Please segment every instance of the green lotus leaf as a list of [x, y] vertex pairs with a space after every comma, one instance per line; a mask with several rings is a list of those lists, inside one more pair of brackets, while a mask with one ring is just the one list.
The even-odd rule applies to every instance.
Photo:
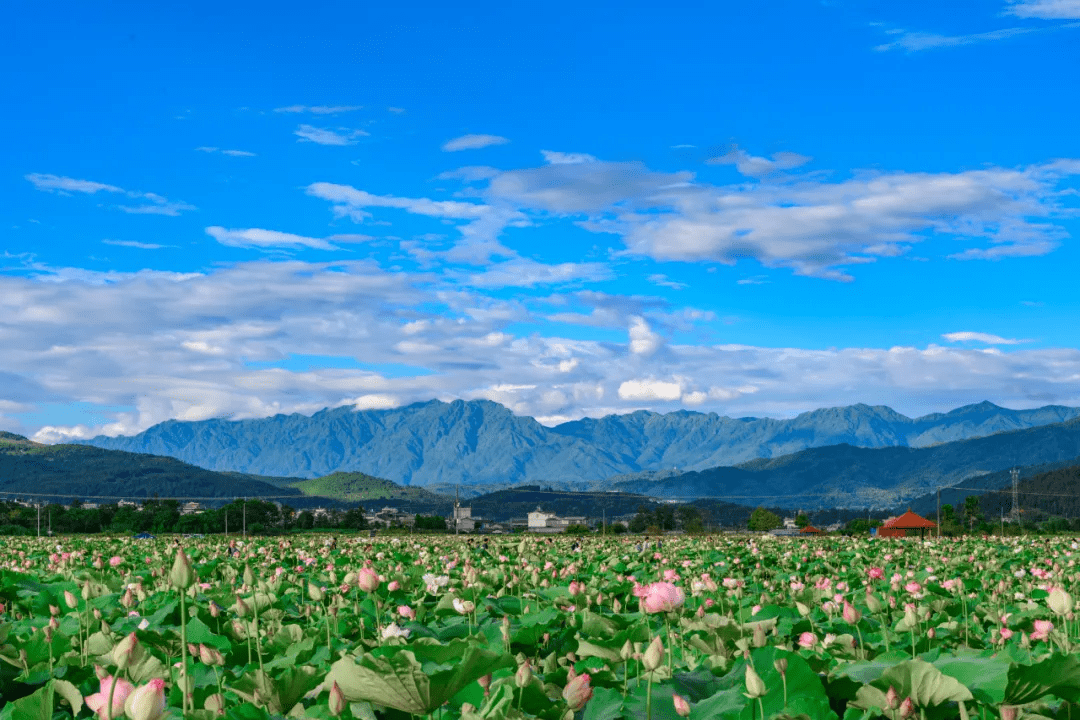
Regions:
[[1080, 699], [1080, 658], [1076, 655], [1064, 655], [1055, 653], [1048, 658], [1032, 665], [1013, 665], [1009, 668], [1004, 703], [1011, 705], [1020, 705], [1032, 702], [1048, 695], [1052, 695], [1074, 702]]
[[435, 657], [440, 654], [429, 643], [398, 649], [392, 655], [380, 656], [365, 654], [358, 662], [346, 657], [333, 664], [324, 683], [328, 688], [335, 681], [348, 701], [365, 701], [420, 715], [429, 714], [469, 683], [499, 668], [512, 666], [514, 662], [509, 655], [492, 652], [467, 643], [468, 647], [453, 666], [427, 674], [417, 656], [418, 652], [425, 660], [438, 662]]
[[956, 679], [945, 674], [931, 664], [921, 659], [911, 659], [889, 668], [874, 682], [859, 689], [857, 696], [852, 705], [865, 709], [874, 706], [882, 708], [887, 706], [886, 693], [889, 687], [893, 687], [900, 698], [910, 697], [916, 707], [932, 707], [948, 702], [957, 702], [974, 699], [971, 691]]

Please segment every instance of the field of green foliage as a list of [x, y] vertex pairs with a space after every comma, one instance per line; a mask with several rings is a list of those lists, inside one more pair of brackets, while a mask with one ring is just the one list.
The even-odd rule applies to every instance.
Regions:
[[1074, 613], [1077, 546], [1070, 538], [959, 539], [930, 542], [863, 538], [673, 537], [647, 542], [639, 538], [358, 538], [308, 536], [296, 538], [154, 540], [83, 538], [0, 538], [0, 720], [83, 718], [151, 720], [167, 717], [258, 719], [277, 717], [468, 720], [514, 718], [569, 720], [759, 718], [1080, 718], [1080, 625]]

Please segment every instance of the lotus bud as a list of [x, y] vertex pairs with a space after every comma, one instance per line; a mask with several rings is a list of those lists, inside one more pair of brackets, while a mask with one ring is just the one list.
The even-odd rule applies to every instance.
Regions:
[[54, 616], [58, 615], [60, 610], [58, 606], [50, 605], [49, 604], [50, 615]]
[[129, 609], [133, 607], [135, 603], [134, 596], [132, 591], [129, 587], [125, 592], [121, 598], [119, 602], [125, 609]]
[[71, 592], [65, 589], [64, 594], [65, 603], [69, 609], [76, 609], [78, 606], [78, 598]]
[[615, 598], [612, 603], [613, 612], [617, 614], [620, 613], [623, 606], [619, 599]]
[[209, 611], [212, 618], [218, 618], [220, 614], [221, 608], [216, 602], [211, 601], [209, 605]]
[[783, 676], [785, 677], [788, 666], [788, 661], [786, 657], [781, 657], [774, 660], [774, 668]]
[[157, 720], [164, 715], [167, 707], [164, 689], [164, 679], [154, 678], [144, 685], [134, 690], [128, 697], [125, 703], [125, 712], [130, 720]]
[[851, 603], [845, 600], [843, 607], [842, 614], [844, 621], [852, 625], [857, 624], [861, 618], [861, 612], [856, 609]]
[[519, 666], [515, 674], [515, 685], [519, 688], [524, 688], [530, 684], [532, 677], [531, 664], [527, 661], [519, 665]]
[[796, 608], [799, 613], [802, 617], [807, 617], [810, 613], [810, 608], [802, 602], [796, 601]]
[[590, 675], [587, 673], [583, 673], [570, 680], [563, 689], [562, 696], [570, 709], [576, 712], [585, 706], [585, 704], [593, 697], [593, 690], [590, 684]]
[[643, 655], [642, 662], [646, 670], [651, 671], [656, 670], [661, 664], [663, 660], [664, 652], [663, 644], [659, 636], [655, 636], [646, 650]]
[[183, 548], [178, 548], [176, 556], [169, 577], [170, 582], [172, 586], [180, 590], [186, 590], [194, 584], [195, 580], [195, 575], [190, 560], [185, 553]]
[[245, 585], [253, 587], [255, 585], [256, 579], [254, 574], [249, 564], [245, 564], [243, 575], [243, 582]]
[[766, 635], [764, 628], [760, 623], [755, 625], [753, 632], [753, 646], [756, 648], [761, 648], [765, 646], [767, 642]]
[[900, 705], [898, 710], [900, 718], [907, 718], [914, 714], [915, 708], [912, 698], [909, 695]]
[[934, 639], [936, 636], [936, 629], [934, 628], [929, 628], [927, 631], [927, 637], [930, 639]]
[[1002, 705], [999, 709], [1000, 720], [1015, 720], [1018, 716], [1018, 706]]
[[1054, 588], [1049, 594], [1047, 601], [1050, 608], [1056, 615], [1064, 615], [1072, 611], [1073, 605], [1073, 601], [1071, 595], [1061, 588]]
[[207, 697], [204, 702], [204, 709], [212, 713], [212, 714], [220, 716], [225, 714], [225, 701], [224, 696], [219, 693], [215, 693]]
[[313, 583], [309, 583], [307, 590], [308, 597], [314, 602], [318, 603], [322, 602], [325, 596], [325, 592]]
[[752, 699], [763, 697], [767, 693], [767, 689], [763, 681], [756, 671], [751, 662], [747, 661], [745, 679], [745, 684], [747, 691], [747, 696]]
[[895, 709], [899, 707], [900, 701], [896, 690], [891, 684], [885, 696], [887, 707], [890, 709]]
[[195, 657], [199, 657], [200, 653], [199, 652], [199, 646], [194, 643], [188, 643], [188, 652], [191, 656]]
[[248, 637], [248, 633], [245, 624], [238, 619], [233, 619], [231, 625], [234, 634], [240, 639], [245, 639]]
[[876, 595], [868, 591], [865, 598], [868, 609], [873, 613], [880, 613], [883, 609], [883, 605]]
[[625, 662], [632, 658], [634, 653], [634, 649], [632, 643], [628, 639], [622, 647], [620, 651], [620, 656]]
[[128, 635], [115, 646], [112, 651], [111, 656], [118, 669], [123, 670], [137, 663], [141, 655], [141, 648], [138, 640], [134, 632]]
[[248, 606], [241, 597], [240, 595], [236, 595], [236, 607], [238, 616], [242, 618], [247, 616], [249, 614], [250, 610]]
[[207, 665], [221, 666], [225, 666], [225, 660], [221, 652], [215, 648], [206, 646], [205, 644], [198, 645], [198, 654], [201, 662]]
[[487, 697], [490, 695], [490, 687], [492, 680], [492, 675], [493, 674], [489, 673], [477, 679], [478, 684], [483, 688], [484, 692], [484, 696]]
[[681, 717], [688, 717], [690, 713], [690, 707], [686, 699], [677, 694], [673, 694], [673, 701], [675, 712]]
[[329, 695], [329, 708], [331, 715], [336, 717], [342, 713], [346, 706], [346, 698], [335, 680], [332, 685]]
[[48, 627], [52, 628], [54, 631], [59, 629], [59, 620], [55, 617], [51, 617], [48, 623]]
[[43, 634], [45, 638], [47, 643], [51, 643], [53, 636], [53, 628], [47, 625], [43, 629]]

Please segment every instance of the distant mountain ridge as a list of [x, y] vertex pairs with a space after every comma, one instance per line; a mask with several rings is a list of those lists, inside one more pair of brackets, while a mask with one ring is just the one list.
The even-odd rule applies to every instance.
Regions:
[[339, 472], [362, 472], [406, 485], [476, 485], [518, 483], [579, 482], [582, 486], [617, 475], [663, 470], [696, 471], [788, 455], [812, 448], [845, 443], [864, 448], [921, 447], [1067, 421], [1080, 416], [1080, 409], [1053, 405], [1029, 410], [1011, 410], [986, 402], [912, 419], [883, 406], [857, 405], [811, 411], [789, 420], [729, 417], [683, 410], [664, 414], [645, 411], [572, 421], [550, 428], [529, 417], [517, 416], [500, 404], [485, 400], [444, 402], [435, 400], [387, 410], [326, 409], [309, 416], [294, 414], [247, 420], [166, 421], [132, 437], [97, 437], [83, 442], [96, 447], [169, 456], [209, 469], [270, 476], [312, 478]]
[[[759, 459], [733, 467], [719, 467], [667, 477], [616, 478], [597, 484], [597, 488], [671, 498], [688, 498], [721, 495], [736, 502], [813, 509], [828, 507], [895, 507], [939, 488], [962, 483], [964, 487], [999, 488], [1009, 482], [1007, 468], [1018, 467], [1024, 477], [1042, 469], [1080, 464], [1080, 417], [1067, 422], [925, 447], [860, 448], [844, 444], [809, 449], [772, 459]], [[945, 498], [963, 493], [942, 493]]]

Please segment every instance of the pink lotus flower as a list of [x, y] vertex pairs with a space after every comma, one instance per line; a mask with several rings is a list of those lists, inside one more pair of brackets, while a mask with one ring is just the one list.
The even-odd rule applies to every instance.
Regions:
[[[114, 676], [108, 676], [100, 680], [100, 687], [99, 692], [85, 697], [86, 705], [94, 712], [100, 720], [109, 720], [123, 715], [125, 701], [134, 689], [133, 684], [123, 679], [114, 680]], [[112, 694], [112, 710], [110, 714], [108, 707], [110, 691]], [[112, 689], [114, 681], [116, 685], [115, 690]]]
[[410, 620], [414, 620], [416, 615], [414, 609], [407, 605], [403, 605], [398, 607], [398, 613], [403, 617]]
[[399, 590], [401, 586], [399, 581], [395, 580], [389, 583], [387, 587], [388, 591], [393, 592]]
[[673, 569], [665, 569], [663, 573], [663, 577], [664, 581], [671, 582], [679, 579], [678, 573]]
[[1006, 627], [1002, 627], [1000, 631], [1000, 635], [1003, 641], [1006, 641], [1011, 638], [1014, 634], [1012, 630]]
[[645, 613], [671, 612], [685, 603], [685, 594], [682, 589], [670, 583], [664, 582], [658, 582], [647, 585], [647, 593], [642, 602]]
[[109, 565], [114, 568], [119, 566], [124, 562], [123, 558], [119, 556], [114, 556], [109, 559]]
[[1034, 630], [1029, 637], [1033, 640], [1045, 640], [1054, 628], [1054, 626], [1052, 622], [1048, 620], [1034, 620]]
[[883, 568], [879, 567], [870, 567], [867, 572], [869, 578], [873, 580], [880, 580], [884, 578], [884, 572]]
[[814, 633], [810, 632], [803, 632], [800, 636], [798, 642], [798, 646], [805, 648], [813, 648], [818, 643], [818, 639]]
[[379, 576], [375, 571], [367, 567], [363, 567], [357, 574], [357, 584], [360, 589], [369, 593], [375, 591], [379, 585]]

